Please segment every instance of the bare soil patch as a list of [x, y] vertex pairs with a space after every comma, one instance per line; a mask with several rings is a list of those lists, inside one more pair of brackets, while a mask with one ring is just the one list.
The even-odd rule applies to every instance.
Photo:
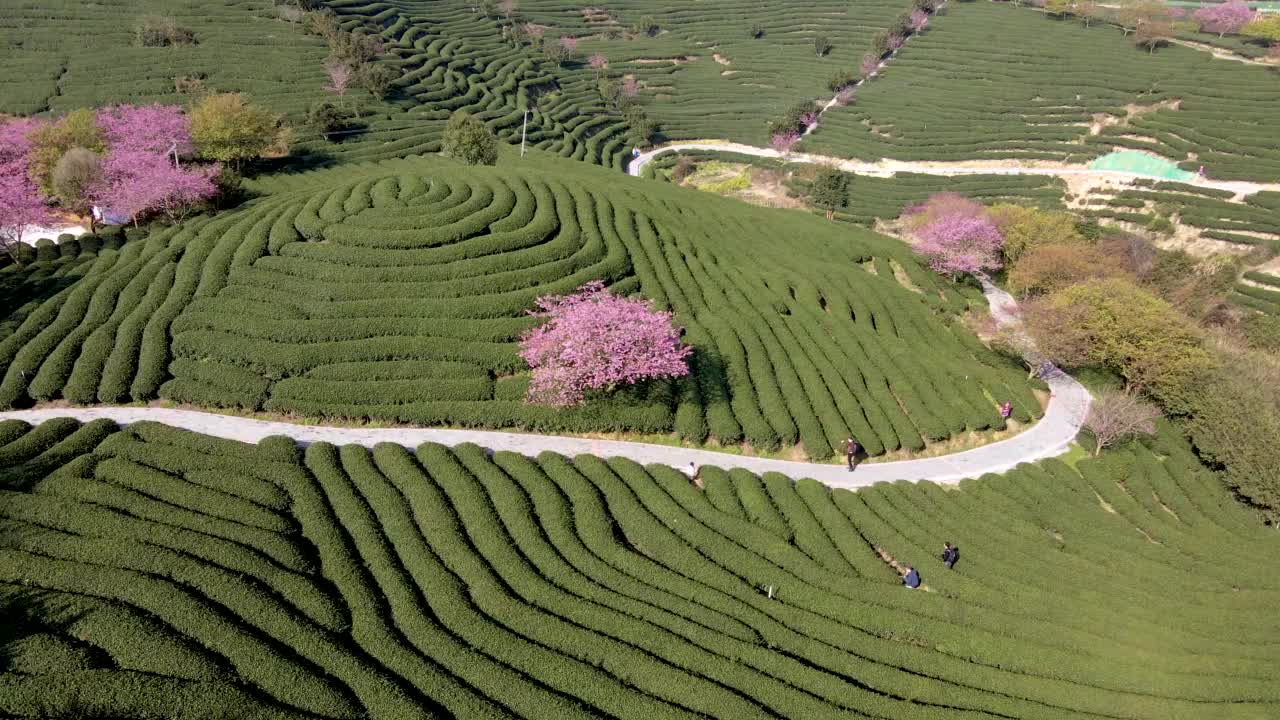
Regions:
[[1106, 113], [1093, 113], [1092, 121], [1089, 125], [1089, 136], [1098, 136], [1104, 128], [1119, 126], [1123, 127], [1128, 125], [1135, 117], [1165, 109], [1179, 110], [1181, 105], [1181, 99], [1177, 98], [1150, 104], [1129, 104], [1124, 107], [1125, 115], [1120, 117]]

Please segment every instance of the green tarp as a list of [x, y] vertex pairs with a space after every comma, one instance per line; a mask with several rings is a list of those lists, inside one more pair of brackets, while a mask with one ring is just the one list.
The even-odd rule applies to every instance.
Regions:
[[1177, 181], [1188, 181], [1195, 178], [1197, 174], [1180, 169], [1177, 164], [1165, 158], [1139, 151], [1118, 151], [1098, 158], [1089, 164], [1089, 169], [1120, 171]]

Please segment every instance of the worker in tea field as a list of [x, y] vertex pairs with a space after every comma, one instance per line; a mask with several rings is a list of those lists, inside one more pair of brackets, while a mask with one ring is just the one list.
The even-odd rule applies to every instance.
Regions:
[[918, 589], [921, 584], [920, 574], [910, 565], [906, 566], [907, 573], [903, 578], [903, 583], [907, 588], [914, 589]]
[[1002, 418], [1007, 420], [1011, 417], [1012, 411], [1012, 402], [1006, 401], [999, 406], [999, 411]]
[[950, 542], [945, 542], [941, 558], [945, 565], [949, 569], [953, 569], [959, 558], [959, 552], [958, 547], [953, 547]]
[[849, 472], [855, 470], [855, 459], [859, 449], [859, 445], [855, 439], [851, 437], [849, 437], [846, 442], [846, 455]]
[[697, 473], [697, 468], [695, 462], [691, 461], [688, 465], [683, 471], [691, 480], [696, 479]]

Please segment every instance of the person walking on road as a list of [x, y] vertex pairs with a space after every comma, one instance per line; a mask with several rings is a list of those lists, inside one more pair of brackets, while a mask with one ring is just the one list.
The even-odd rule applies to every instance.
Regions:
[[846, 442], [846, 456], [848, 469], [851, 473], [855, 468], [855, 460], [860, 447], [854, 438], [849, 437]]
[[906, 566], [907, 573], [903, 578], [903, 583], [905, 587], [912, 589], [918, 589], [921, 584], [921, 579], [917, 571], [910, 565]]
[[941, 558], [945, 565], [949, 569], [953, 569], [959, 558], [959, 552], [958, 547], [953, 547], [950, 542], [945, 542]]

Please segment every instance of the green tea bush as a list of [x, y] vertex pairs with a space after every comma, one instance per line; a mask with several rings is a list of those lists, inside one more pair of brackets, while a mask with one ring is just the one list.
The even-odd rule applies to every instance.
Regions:
[[[1071, 466], [1054, 459], [945, 488], [929, 483], [884, 483], [857, 492], [703, 466], [700, 487], [672, 468], [590, 456], [533, 458], [476, 448], [311, 445], [300, 453], [289, 438], [272, 437], [255, 446], [142, 422], [125, 428], [55, 419], [37, 427], [0, 422], [0, 459], [28, 470], [28, 482], [1, 486], [0, 604], [10, 621], [0, 651], [24, 670], [0, 677], [0, 710], [21, 717], [94, 711], [188, 717], [208, 716], [174, 701], [212, 702], [243, 717], [773, 717], [967, 718], [980, 716], [1070, 718], [1100, 716], [1121, 705], [1132, 719], [1269, 716], [1277, 709], [1272, 606], [1280, 581], [1218, 562], [1227, 553], [1271, 556], [1278, 539], [1231, 496], [1171, 429]], [[886, 558], [919, 568], [927, 590], [907, 591]], [[948, 571], [934, 558], [944, 538], [962, 547], [961, 564]], [[93, 655], [62, 651], [89, 643]]]

